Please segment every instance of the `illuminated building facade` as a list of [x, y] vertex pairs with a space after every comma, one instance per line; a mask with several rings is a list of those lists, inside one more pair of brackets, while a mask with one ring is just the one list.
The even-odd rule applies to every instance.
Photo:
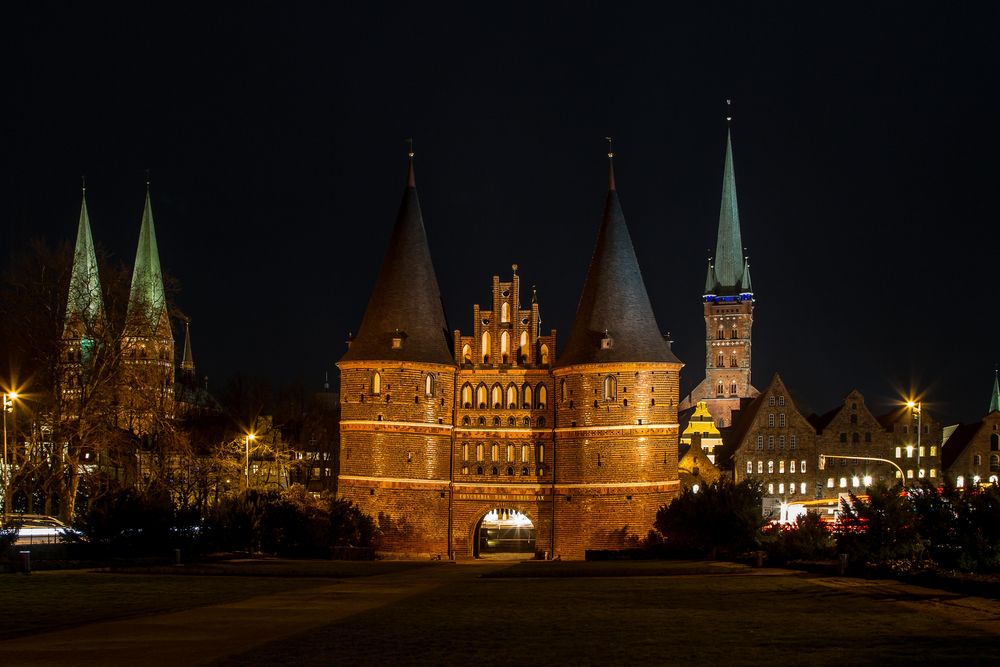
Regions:
[[603, 220], [567, 346], [556, 360], [556, 331], [541, 334], [538, 302], [533, 292], [528, 308], [520, 303], [521, 286], [516, 264], [510, 282], [494, 275], [489, 310], [474, 306], [472, 331], [448, 333], [416, 192], [411, 153], [407, 184], [392, 237], [359, 331], [338, 365], [341, 371], [341, 442], [338, 493], [378, 519], [385, 551], [471, 557], [496, 551], [548, 553], [549, 557], [582, 558], [587, 549], [618, 548], [632, 544], [652, 528], [657, 509], [677, 492], [679, 370], [681, 366], [656, 324], [627, 229], [611, 170]]

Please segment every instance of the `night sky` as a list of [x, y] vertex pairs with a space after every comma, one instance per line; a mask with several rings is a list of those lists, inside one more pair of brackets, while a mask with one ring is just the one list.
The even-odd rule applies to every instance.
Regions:
[[93, 237], [121, 261], [133, 260], [149, 168], [161, 263], [182, 284], [177, 305], [191, 317], [195, 361], [214, 387], [236, 372], [319, 388], [359, 325], [397, 212], [405, 176], [406, 137], [414, 137], [418, 193], [450, 327], [470, 331], [473, 303], [488, 304], [491, 276], [519, 263], [525, 304], [537, 284], [544, 328], [556, 327], [565, 344], [595, 240], [606, 193], [606, 135], [614, 137], [618, 190], [659, 325], [672, 335], [686, 394], [704, 375], [704, 327], [701, 301], [707, 256], [714, 252], [722, 179], [726, 98], [733, 99], [733, 138], [741, 223], [755, 288], [754, 381], [760, 389], [779, 371], [804, 411], [827, 411], [858, 387], [878, 413], [912, 387], [944, 421], [977, 419], [985, 413], [999, 352], [995, 249], [997, 62], [994, 10], [915, 2], [870, 7], [794, 2], [704, 6], [691, 11], [643, 4], [575, 2], [548, 6], [467, 3], [445, 9], [418, 2], [395, 8], [374, 3], [254, 3], [255, 8], [178, 5], [104, 8], [100, 3], [22, 3], [3, 10], [12, 54], [3, 65], [4, 121], [0, 135], [1, 265], [34, 237], [73, 240], [78, 218], [81, 173], [86, 175]]

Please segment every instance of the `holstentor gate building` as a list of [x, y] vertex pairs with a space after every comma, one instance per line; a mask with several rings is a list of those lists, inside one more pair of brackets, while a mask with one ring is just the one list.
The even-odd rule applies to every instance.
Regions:
[[523, 308], [516, 264], [509, 282], [494, 275], [490, 307], [473, 306], [473, 330], [448, 332], [418, 200], [411, 153], [407, 183], [396, 224], [361, 326], [340, 363], [342, 412], [339, 493], [379, 519], [383, 551], [465, 558], [496, 550], [547, 552], [550, 557], [583, 558], [586, 549], [621, 548], [650, 531], [658, 508], [677, 494], [679, 373], [682, 365], [657, 326], [619, 201], [612, 167], [603, 218], [570, 336], [557, 357], [556, 331], [542, 332], [534, 293]]

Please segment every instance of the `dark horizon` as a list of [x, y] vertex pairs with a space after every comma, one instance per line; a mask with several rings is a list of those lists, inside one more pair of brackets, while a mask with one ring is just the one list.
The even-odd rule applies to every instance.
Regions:
[[740, 219], [755, 287], [754, 384], [762, 390], [778, 371], [806, 414], [827, 412], [857, 387], [878, 415], [913, 390], [923, 395], [926, 410], [947, 422], [977, 420], [986, 413], [998, 354], [974, 349], [972, 333], [997, 330], [997, 313], [987, 307], [994, 255], [982, 235], [994, 216], [988, 193], [996, 181], [988, 116], [995, 107], [997, 58], [990, 48], [994, 9], [902, 5], [835, 14], [796, 5], [606, 13], [595, 3], [506, 15], [475, 7], [460, 15], [426, 7], [396, 14], [367, 9], [242, 8], [238, 14], [213, 6], [194, 16], [167, 6], [117, 10], [55, 3], [14, 16], [15, 47], [7, 157], [0, 189], [11, 219], [1, 259], [4, 266], [33, 237], [72, 243], [79, 213], [80, 176], [85, 173], [93, 238], [121, 262], [132, 263], [149, 169], [161, 265], [182, 284], [177, 305], [190, 316], [195, 362], [216, 388], [234, 372], [321, 388], [360, 322], [391, 232], [404, 183], [408, 136], [415, 140], [417, 187], [449, 327], [470, 330], [473, 303], [486, 304], [492, 274], [508, 279], [514, 262], [525, 286], [537, 285], [544, 329], [557, 328], [560, 353], [566, 341], [599, 226], [606, 189], [606, 135], [614, 138], [618, 192], [659, 326], [683, 363], [682, 396], [704, 376], [702, 296], [707, 256], [713, 255], [721, 194], [726, 98], [733, 99], [733, 140]]

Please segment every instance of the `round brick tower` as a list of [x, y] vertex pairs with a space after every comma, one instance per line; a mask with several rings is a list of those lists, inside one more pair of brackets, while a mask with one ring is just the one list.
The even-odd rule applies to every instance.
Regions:
[[677, 491], [679, 371], [682, 366], [657, 326], [616, 191], [613, 166], [609, 164], [609, 187], [603, 221], [567, 345], [555, 366], [556, 414], [552, 529], [554, 552], [564, 558], [583, 558], [587, 549], [614, 549], [630, 546], [652, 528], [658, 508], [672, 499]]
[[418, 554], [444, 554], [449, 553], [451, 445], [456, 366], [452, 353], [440, 292], [430, 254], [415, 185], [411, 151], [407, 181], [397, 221], [359, 332], [338, 364], [341, 374], [340, 396], [342, 404], [339, 496], [353, 501], [376, 519], [382, 535], [381, 550]]

